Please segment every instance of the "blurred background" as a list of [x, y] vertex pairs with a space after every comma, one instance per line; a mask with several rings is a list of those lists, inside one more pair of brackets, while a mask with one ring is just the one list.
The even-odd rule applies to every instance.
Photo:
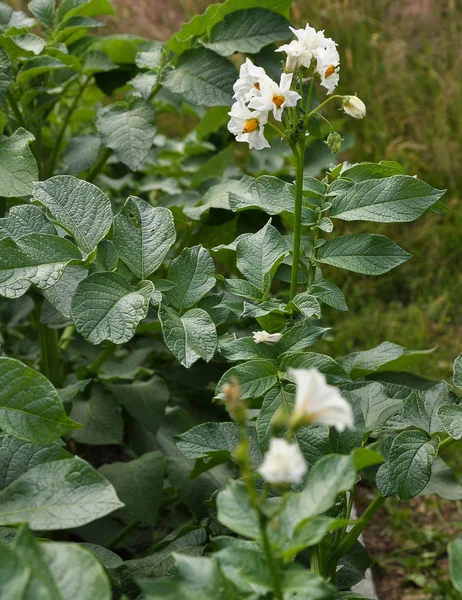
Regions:
[[[459, 200], [462, 186], [462, 3], [452, 0], [299, 0], [293, 2], [292, 21], [301, 26], [308, 22], [318, 29], [322, 29], [338, 43], [342, 60], [339, 93], [357, 93], [367, 106], [368, 114], [364, 121], [345, 120], [344, 128], [354, 136], [354, 145], [339, 158], [354, 161], [398, 160], [410, 174], [415, 174], [436, 187], [448, 189], [444, 199], [451, 212], [443, 217], [430, 212], [416, 223], [391, 226], [372, 226], [375, 233], [389, 233], [394, 240], [415, 256], [412, 260], [392, 273], [375, 278], [343, 274], [342, 284], [351, 312], [335, 316], [337, 333], [330, 345], [330, 352], [335, 355], [374, 346], [386, 339], [414, 349], [436, 348], [435, 352], [414, 368], [419, 374], [438, 379], [451, 377], [453, 359], [462, 351], [462, 312], [459, 305], [462, 299], [461, 241], [462, 213]], [[211, 3], [204, 0], [114, 0], [118, 14], [109, 20], [110, 29], [166, 41], [184, 22], [205, 9]]]

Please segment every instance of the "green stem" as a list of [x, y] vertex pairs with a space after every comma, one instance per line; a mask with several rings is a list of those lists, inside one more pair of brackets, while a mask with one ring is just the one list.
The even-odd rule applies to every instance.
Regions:
[[75, 325], [70, 325], [65, 328], [63, 333], [60, 338], [59, 343], [59, 348], [62, 350], [66, 350], [72, 340], [75, 330]]
[[86, 179], [89, 182], [93, 182], [94, 180], [103, 168], [111, 155], [113, 151], [109, 148], [105, 148], [91, 168], [88, 172]]
[[341, 99], [344, 97], [340, 95], [335, 95], [329, 97], [310, 112], [307, 112], [307, 113], [305, 117], [305, 123], [307, 123], [309, 119], [326, 105], [330, 102], [335, 99]]
[[442, 450], [443, 450], [448, 447], [455, 443], [457, 440], [454, 439], [450, 437], [448, 437], [442, 441], [439, 446], [439, 451]]
[[271, 547], [266, 529], [266, 519], [259, 511], [259, 518], [260, 532], [266, 557], [269, 567], [274, 595], [274, 598], [278, 600], [283, 600], [283, 595], [279, 571]]
[[15, 99], [11, 91], [7, 91], [6, 95], [7, 101], [11, 108], [14, 114], [19, 125], [24, 128], [27, 129], [23, 116]]
[[57, 160], [63, 139], [73, 113], [78, 106], [82, 95], [91, 78], [90, 77], [86, 77], [80, 87], [67, 111], [62, 124], [58, 132], [57, 138], [51, 153], [50, 160], [47, 172], [49, 177], [53, 176]]
[[88, 368], [88, 372], [91, 373], [96, 374], [104, 362], [112, 355], [116, 348], [116, 345], [110, 342], [102, 351], [95, 360]]
[[297, 293], [298, 277], [300, 258], [301, 230], [301, 219], [302, 211], [303, 189], [304, 158], [305, 154], [305, 131], [303, 131], [299, 146], [298, 156], [296, 156], [296, 175], [294, 201], [294, 228], [293, 249], [292, 268], [290, 290], [290, 301], [294, 298]]
[[40, 352], [40, 364], [42, 372], [54, 386], [59, 388], [63, 386], [64, 374], [59, 352], [59, 342], [57, 330], [49, 328], [41, 322], [40, 318], [43, 299], [39, 297], [35, 299], [36, 308], [35, 311], [35, 324], [39, 338]]
[[337, 560], [349, 551], [359, 537], [369, 522], [378, 510], [385, 502], [386, 498], [379, 494], [372, 503], [368, 507], [360, 518], [344, 538], [331, 557]]
[[119, 542], [135, 529], [139, 526], [140, 522], [136, 520], [134, 520], [127, 525], [119, 531], [119, 533], [114, 536], [106, 545], [106, 549], [114, 549], [119, 543]]

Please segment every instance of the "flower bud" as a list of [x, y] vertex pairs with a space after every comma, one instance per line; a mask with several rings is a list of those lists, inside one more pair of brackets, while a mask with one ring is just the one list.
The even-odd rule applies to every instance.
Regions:
[[227, 410], [236, 422], [242, 424], [246, 422], [247, 414], [247, 406], [244, 400], [242, 400], [241, 393], [241, 389], [237, 379], [233, 378], [230, 383], [223, 385], [222, 391]]
[[364, 103], [356, 96], [343, 96], [343, 106], [345, 113], [352, 117], [357, 119], [361, 119], [365, 117], [366, 113], [366, 107]]
[[328, 137], [326, 143], [334, 154], [338, 153], [341, 149], [341, 147], [343, 139], [337, 132], [333, 131], [332, 130]]

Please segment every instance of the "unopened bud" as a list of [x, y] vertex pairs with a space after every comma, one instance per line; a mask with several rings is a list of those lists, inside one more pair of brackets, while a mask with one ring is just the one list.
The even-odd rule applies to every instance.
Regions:
[[363, 101], [356, 96], [343, 96], [343, 106], [345, 113], [352, 117], [357, 119], [361, 119], [365, 117], [366, 113], [366, 107]]
[[334, 154], [338, 153], [340, 151], [343, 139], [337, 132], [333, 131], [332, 130], [326, 141], [326, 143]]
[[247, 407], [245, 402], [242, 398], [241, 389], [237, 379], [234, 378], [228, 383], [222, 386], [222, 391], [227, 409], [235, 421], [239, 423], [245, 423], [247, 416]]

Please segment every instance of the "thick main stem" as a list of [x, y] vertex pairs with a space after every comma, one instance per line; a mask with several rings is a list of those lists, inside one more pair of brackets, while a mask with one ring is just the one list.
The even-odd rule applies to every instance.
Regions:
[[277, 600], [283, 600], [283, 595], [279, 571], [271, 548], [266, 529], [266, 521], [263, 515], [259, 512], [259, 518], [260, 532], [266, 557], [267, 559], [271, 577], [274, 596]]
[[52, 329], [43, 324], [40, 319], [41, 309], [43, 299], [36, 299], [35, 323], [39, 339], [40, 351], [40, 364], [42, 372], [54, 386], [59, 388], [63, 386], [64, 375], [63, 366], [60, 358], [58, 345], [59, 341], [58, 334], [56, 329]]
[[303, 130], [302, 137], [299, 143], [298, 156], [296, 156], [296, 175], [294, 201], [294, 224], [293, 247], [292, 268], [290, 290], [290, 301], [294, 298], [297, 293], [298, 278], [300, 258], [301, 230], [302, 205], [303, 195], [303, 178], [304, 168], [305, 146], [305, 133]]

